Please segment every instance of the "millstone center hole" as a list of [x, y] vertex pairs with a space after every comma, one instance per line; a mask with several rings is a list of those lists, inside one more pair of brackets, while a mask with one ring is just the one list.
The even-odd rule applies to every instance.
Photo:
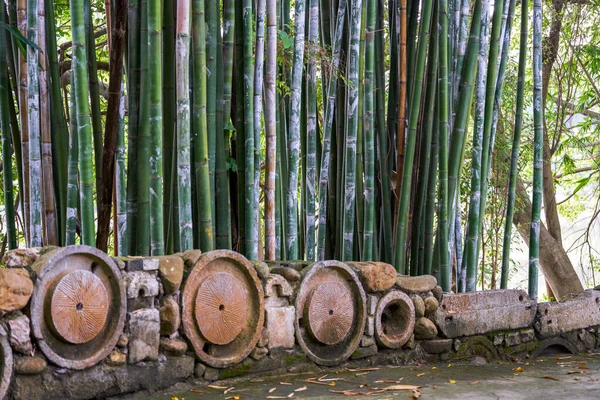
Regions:
[[388, 304], [383, 311], [381, 318], [381, 324], [383, 335], [394, 337], [402, 336], [407, 328], [411, 312], [410, 308], [402, 301], [396, 301]]
[[219, 304], [219, 310], [222, 311], [226, 308], [225, 307], [222, 303], [220, 306]]
[[334, 314], [334, 311], [333, 310], [329, 310], [329, 314], [330, 316]]
[[76, 310], [80, 311], [83, 310], [83, 305], [80, 301], [76, 306]]

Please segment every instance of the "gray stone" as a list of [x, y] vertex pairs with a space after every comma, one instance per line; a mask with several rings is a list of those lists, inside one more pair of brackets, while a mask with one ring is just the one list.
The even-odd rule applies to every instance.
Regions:
[[265, 357], [268, 353], [268, 349], [264, 347], [255, 347], [250, 354], [250, 357], [255, 360], [257, 361], [260, 360]]
[[367, 292], [379, 292], [391, 289], [396, 281], [397, 273], [394, 267], [389, 264], [381, 262], [348, 262], [347, 264], [353, 267], [357, 270], [361, 282]]
[[192, 268], [195, 266], [199, 259], [202, 254], [203, 253], [199, 250], [191, 249], [193, 250], [188, 250], [183, 253], [182, 257], [184, 261], [187, 268]]
[[415, 336], [414, 333], [403, 347], [409, 349], [414, 350], [416, 346]]
[[396, 285], [403, 291], [409, 294], [425, 292], [431, 291], [437, 285], [437, 281], [435, 277], [430, 275], [414, 276], [409, 276], [399, 275], [396, 280]]
[[490, 291], [455, 294], [448, 294], [444, 296], [441, 306], [432, 316], [432, 318], [444, 336], [448, 338], [453, 338], [463, 336], [470, 336], [495, 332], [527, 328], [532, 326], [536, 310], [536, 302], [528, 297], [526, 292], [519, 290], [494, 290]]
[[600, 291], [593, 290], [591, 291], [586, 291], [575, 298], [560, 303], [556, 302], [548, 303], [539, 303], [537, 311], [535, 328], [539, 335], [543, 338], [559, 335], [563, 333], [600, 325]]
[[40, 357], [36, 356], [28, 356], [24, 357], [14, 357], [14, 370], [16, 374], [23, 375], [34, 375], [42, 373], [46, 368], [47, 364], [46, 360]]
[[126, 271], [130, 272], [137, 271], [155, 271], [159, 269], [159, 260], [156, 258], [134, 257], [127, 257], [122, 259], [125, 263], [125, 267]]
[[374, 316], [377, 310], [378, 298], [376, 295], [369, 295], [371, 294], [367, 295], [367, 307], [368, 315]]
[[182, 282], [184, 270], [184, 262], [181, 257], [173, 256], [165, 256], [161, 257], [158, 257], [159, 267], [159, 275], [164, 288], [165, 295], [175, 294], [180, 288]]
[[117, 343], [117, 347], [124, 348], [128, 346], [129, 341], [128, 337], [124, 334], [121, 334]]
[[577, 335], [579, 339], [587, 350], [592, 350], [595, 348], [597, 340], [595, 335], [588, 331], [589, 330], [582, 329]]
[[269, 342], [268, 332], [266, 328], [264, 327], [263, 327], [258, 341], [257, 344], [258, 347], [267, 347]]
[[28, 273], [25, 269], [19, 268], [10, 269], [4, 268], [0, 268], [0, 317], [1, 317], [10, 312], [22, 309], [26, 306], [33, 292], [33, 284]]
[[25, 248], [23, 249], [15, 249], [7, 251], [2, 258], [2, 262], [6, 268], [25, 268], [29, 267], [36, 261], [40, 254], [41, 248]]
[[270, 273], [270, 271], [269, 267], [265, 262], [261, 261], [251, 261], [251, 263], [256, 271], [259, 278], [264, 281], [265, 280], [269, 277]]
[[0, 323], [0, 399], [4, 398], [11, 384], [13, 375], [13, 354], [8, 339], [8, 334]]
[[368, 347], [360, 347], [351, 355], [351, 359], [359, 359], [369, 357], [377, 354], [378, 350], [377, 345], [376, 346], [375, 344]]
[[373, 316], [368, 316], [366, 320], [365, 329], [365, 335], [369, 336], [373, 336], [375, 332], [375, 320]]
[[505, 336], [503, 334], [499, 334], [495, 336], [494, 335], [493, 341], [493, 345], [496, 346], [501, 346], [503, 345]]
[[301, 280], [301, 276], [299, 272], [296, 270], [290, 267], [277, 266], [273, 268], [272, 268], [270, 272], [274, 274], [277, 274], [282, 276], [287, 280], [290, 282], [298, 282]]
[[126, 359], [126, 355], [118, 350], [114, 350], [110, 353], [109, 358], [109, 363], [112, 365], [125, 365], [127, 360]]
[[126, 264], [123, 258], [121, 257], [111, 257], [111, 258], [113, 261], [121, 271], [125, 270], [126, 268]]
[[128, 363], [134, 364], [140, 361], [149, 360], [157, 360], [158, 356], [160, 333], [159, 311], [155, 309], [142, 309], [130, 313], [129, 327], [130, 337], [129, 342]]
[[415, 339], [419, 340], [423, 340], [432, 339], [436, 337], [438, 332], [436, 327], [432, 321], [424, 317], [422, 317], [417, 319], [414, 329]]
[[185, 341], [177, 339], [161, 338], [160, 341], [160, 350], [165, 354], [172, 356], [180, 356], [186, 353], [188, 347]]
[[159, 295], [159, 284], [155, 273], [150, 273], [143, 271], [124, 272], [122, 275], [125, 281], [127, 290], [127, 299], [135, 299], [139, 297], [154, 297]]
[[470, 364], [473, 365], [483, 365], [488, 364], [488, 362], [485, 357], [480, 356], [476, 356], [471, 360]]
[[429, 316], [435, 312], [438, 308], [439, 307], [439, 303], [435, 297], [428, 297], [424, 299], [425, 313], [425, 315]]
[[9, 341], [14, 351], [27, 355], [30, 355], [32, 351], [32, 344], [30, 336], [30, 319], [25, 315], [21, 315], [14, 318], [9, 319], [7, 323], [9, 334]]
[[438, 285], [437, 285], [432, 289], [432, 293], [433, 295], [438, 301], [440, 304], [442, 301], [443, 295], [443, 291], [441, 287]]
[[369, 347], [376, 344], [375, 339], [374, 337], [370, 336], [363, 336], [362, 340], [361, 338], [360, 346], [363, 347]]
[[425, 313], [425, 305], [423, 299], [418, 295], [414, 295], [414, 294], [410, 296], [413, 302], [415, 310], [415, 314], [416, 318], [424, 317]]
[[440, 354], [452, 351], [452, 339], [434, 339], [432, 340], [424, 340], [420, 342], [421, 348], [428, 353], [433, 354]]
[[527, 330], [515, 332], [507, 333], [505, 336], [505, 346], [514, 346], [533, 341], [535, 337], [535, 333], [534, 333], [533, 329], [527, 329]]
[[203, 377], [205, 373], [206, 368], [205, 365], [197, 362], [194, 368], [194, 376], [199, 379]]
[[181, 322], [180, 309], [177, 303], [174, 299], [170, 298], [165, 298], [162, 300], [162, 304], [159, 311], [160, 317], [160, 334], [167, 336], [173, 335], [179, 328]]
[[271, 274], [264, 280], [265, 300], [265, 307], [284, 307], [289, 305], [289, 298], [293, 295], [293, 290], [290, 284], [283, 276], [275, 274]]
[[295, 331], [294, 327], [295, 313], [295, 307], [291, 306], [286, 307], [275, 307], [266, 309], [266, 315], [265, 324], [268, 340], [268, 349], [272, 349], [280, 347], [288, 349], [294, 348], [295, 342]]
[[210, 367], [206, 367], [205, 370], [204, 375], [204, 379], [210, 381], [215, 381], [219, 379], [219, 370], [215, 368]]

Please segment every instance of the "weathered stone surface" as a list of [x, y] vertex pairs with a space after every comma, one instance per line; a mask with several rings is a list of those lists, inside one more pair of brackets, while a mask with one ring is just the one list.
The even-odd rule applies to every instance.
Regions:
[[396, 281], [396, 285], [403, 291], [410, 294], [423, 292], [427, 292], [433, 290], [437, 284], [437, 281], [435, 277], [430, 275], [414, 276], [410, 276], [398, 275]]
[[374, 337], [369, 336], [365, 336], [361, 339], [361, 343], [360, 346], [363, 347], [368, 347], [372, 346], [376, 344], [375, 339]]
[[264, 281], [265, 280], [269, 277], [270, 273], [270, 271], [269, 267], [265, 262], [261, 261], [250, 261], [256, 271], [259, 278]]
[[16, 374], [23, 375], [34, 375], [39, 374], [44, 371], [47, 365], [46, 361], [43, 358], [35, 356], [27, 356], [25, 357], [15, 357], [14, 362], [14, 370]]
[[194, 376], [199, 379], [203, 377], [206, 369], [206, 367], [205, 365], [197, 362], [194, 368]]
[[16, 268], [14, 269], [0, 268], [0, 317], [10, 312], [24, 308], [27, 304], [33, 292], [33, 284], [29, 276], [29, 273], [24, 269]]
[[527, 296], [526, 292], [519, 290], [494, 290], [490, 291], [465, 293], [459, 294], [448, 294], [444, 296], [441, 307], [431, 316], [444, 336], [448, 338], [477, 335], [499, 331], [520, 329], [532, 326], [536, 310], [536, 303]]
[[402, 347], [405, 348], [413, 350], [416, 346], [416, 343], [415, 336], [413, 333], [405, 345]]
[[301, 280], [301, 276], [299, 272], [297, 270], [290, 267], [278, 266], [274, 267], [269, 271], [273, 274], [277, 274], [282, 276], [287, 280], [290, 282], [298, 282]]
[[358, 269], [360, 279], [367, 292], [378, 292], [387, 290], [392, 288], [397, 278], [397, 273], [393, 266], [389, 264], [381, 262], [349, 262], [348, 264]]
[[533, 329], [527, 329], [527, 330], [515, 332], [507, 333], [505, 336], [505, 340], [504, 342], [506, 346], [514, 346], [529, 342], [535, 339], [535, 334]]
[[159, 285], [155, 274], [144, 271], [134, 271], [132, 272], [127, 272], [122, 274], [126, 284], [127, 296], [128, 299], [135, 299], [139, 297], [154, 297], [159, 295]]
[[159, 311], [160, 317], [160, 334], [162, 335], [169, 336], [175, 333], [179, 328], [181, 322], [180, 309], [177, 303], [174, 299], [170, 298], [166, 298], [162, 300], [162, 304]]
[[113, 365], [125, 365], [126, 363], [126, 355], [118, 350], [114, 350], [110, 353], [109, 358], [109, 363]]
[[187, 268], [192, 268], [195, 266], [199, 259], [202, 254], [201, 250], [192, 249], [184, 252], [182, 256], [183, 259]]
[[494, 335], [493, 342], [494, 346], [502, 346], [504, 342], [505, 335], [503, 334], [499, 334], [495, 336]]
[[260, 347], [267, 347], [269, 342], [268, 332], [266, 328], [264, 326], [262, 329], [261, 335], [257, 343], [257, 346]]
[[139, 392], [136, 397], [141, 398], [153, 397], [147, 391], [153, 391], [169, 387], [193, 375], [194, 371], [194, 357], [182, 356], [184, 357], [166, 357], [161, 361], [144, 362], [136, 365], [120, 366], [115, 366], [105, 363], [80, 371], [62, 370], [60, 374], [57, 369], [49, 367], [42, 374], [30, 376], [20, 375], [14, 380], [12, 396], [16, 399], [38, 400], [53, 399], [74, 399], [111, 398], [118, 395]]
[[429, 316], [435, 312], [438, 308], [439, 307], [439, 303], [435, 297], [428, 297], [424, 299], [425, 313], [425, 315]]
[[434, 339], [437, 335], [437, 329], [433, 322], [425, 317], [421, 317], [416, 320], [414, 329], [415, 339], [420, 340]]
[[130, 313], [129, 327], [130, 337], [129, 343], [128, 362], [134, 364], [140, 361], [149, 360], [158, 360], [160, 322], [159, 319], [159, 311], [155, 309], [143, 309]]
[[250, 357], [255, 360], [257, 361], [260, 360], [265, 357], [268, 353], [268, 349], [264, 347], [255, 347], [250, 354]]
[[126, 264], [123, 258], [121, 257], [111, 257], [111, 258], [121, 271], [125, 270], [126, 266]]
[[412, 294], [414, 295], [410, 296], [413, 302], [415, 310], [415, 314], [416, 318], [424, 317], [425, 313], [425, 306], [424, 301], [421, 296]]
[[214, 368], [210, 367], [206, 367], [205, 370], [204, 375], [204, 379], [210, 381], [214, 381], [219, 379], [219, 369]]
[[173, 356], [180, 356], [186, 353], [188, 347], [185, 341], [177, 339], [161, 338], [160, 341], [160, 350], [165, 354]]
[[265, 300], [265, 307], [284, 307], [289, 305], [289, 299], [293, 293], [293, 289], [288, 281], [280, 275], [275, 274], [271, 274], [264, 280]]
[[180, 288], [182, 282], [184, 270], [184, 262], [181, 257], [173, 256], [164, 256], [158, 257], [159, 267], [159, 275], [164, 288], [165, 295], [169, 295], [177, 292]]
[[135, 257], [128, 257], [126, 258], [122, 258], [126, 265], [125, 269], [129, 272], [136, 271], [155, 271], [159, 269], [159, 261], [157, 258]]
[[368, 316], [366, 320], [365, 329], [365, 335], [369, 336], [373, 336], [375, 332], [375, 318], [372, 316]]
[[372, 316], [375, 315], [377, 309], [377, 305], [379, 300], [378, 296], [374, 295], [367, 295], [367, 313]]
[[544, 338], [558, 335], [563, 333], [593, 326], [600, 325], [600, 291], [592, 290], [583, 293], [577, 297], [560, 303], [556, 302], [548, 303], [539, 303], [537, 310], [536, 321], [534, 326], [539, 335]]
[[293, 349], [295, 342], [295, 332], [294, 327], [295, 307], [291, 306], [286, 307], [282, 307], [266, 308], [266, 330], [268, 339], [268, 343], [267, 347], [270, 349], [281, 347], [288, 349]]
[[14, 351], [27, 355], [29, 355], [32, 351], [32, 345], [30, 335], [31, 332], [30, 327], [30, 319], [25, 315], [21, 315], [14, 318], [9, 319], [7, 323], [9, 334], [9, 341]]
[[422, 349], [428, 353], [433, 354], [441, 354], [452, 350], [452, 343], [453, 343], [452, 339], [434, 339], [432, 340], [424, 340], [419, 343]]
[[4, 255], [2, 259], [2, 263], [8, 268], [25, 268], [31, 266], [36, 260], [40, 254], [41, 248], [27, 248], [23, 249], [15, 249], [7, 251]]
[[8, 390], [12, 380], [13, 372], [13, 359], [12, 350], [9, 343], [8, 338], [8, 334], [0, 323], [0, 399], [3, 399]]
[[353, 354], [351, 356], [352, 359], [359, 359], [369, 357], [374, 355], [377, 354], [378, 350], [377, 345], [374, 344], [368, 347], [361, 347], [357, 348]]
[[117, 347], [124, 348], [128, 346], [129, 341], [128, 337], [124, 334], [121, 334], [117, 343]]
[[438, 285], [437, 285], [431, 290], [433, 295], [438, 301], [440, 304], [442, 301], [443, 295], [443, 291], [441, 287]]

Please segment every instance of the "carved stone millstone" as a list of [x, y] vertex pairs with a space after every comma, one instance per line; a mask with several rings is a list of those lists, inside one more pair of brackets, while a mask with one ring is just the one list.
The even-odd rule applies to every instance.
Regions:
[[11, 382], [13, 370], [13, 362], [12, 351], [8, 339], [6, 331], [0, 326], [0, 400], [4, 399], [5, 397]]
[[415, 311], [413, 302], [409, 296], [403, 292], [397, 291], [391, 291], [381, 298], [378, 304], [375, 316], [375, 334], [378, 344], [387, 348], [398, 348], [404, 345], [411, 337], [413, 333], [415, 322]]
[[337, 261], [325, 261], [316, 263], [302, 271], [303, 279], [296, 300], [296, 337], [299, 344], [308, 357], [319, 364], [329, 366], [338, 364], [349, 358], [359, 345], [363, 334], [367, 312], [366, 307], [366, 297], [357, 275], [352, 269], [345, 264]]
[[248, 260], [239, 254], [226, 250], [216, 250], [201, 255], [184, 285], [182, 300], [183, 311], [182, 320], [185, 333], [192, 344], [196, 354], [201, 360], [212, 367], [223, 368], [239, 362], [249, 355], [259, 340], [264, 321], [264, 294], [262, 285], [254, 269]]
[[121, 282], [119, 269], [107, 255], [97, 249], [87, 246], [69, 246], [46, 253], [36, 261], [32, 268], [37, 272], [38, 276], [31, 302], [31, 318], [34, 336], [38, 341], [39, 347], [49, 360], [62, 367], [74, 369], [83, 369], [94, 365], [108, 356], [116, 344], [123, 329], [126, 311], [125, 287]]

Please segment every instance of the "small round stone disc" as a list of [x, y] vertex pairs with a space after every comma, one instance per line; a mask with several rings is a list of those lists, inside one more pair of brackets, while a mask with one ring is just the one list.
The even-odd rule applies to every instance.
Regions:
[[65, 275], [57, 285], [52, 297], [51, 306], [52, 321], [57, 332], [64, 340], [74, 344], [86, 343], [93, 339], [100, 333], [104, 326], [107, 318], [109, 304], [106, 289], [100, 279], [90, 271], [78, 270]]
[[203, 336], [211, 343], [219, 345], [224, 345], [233, 341], [239, 334], [246, 324], [248, 316], [247, 303], [247, 291], [239, 280], [227, 273], [218, 273], [208, 277], [200, 286], [196, 300], [195, 315], [198, 326]]
[[339, 343], [347, 336], [351, 329], [353, 323], [354, 313], [354, 304], [352, 294], [346, 287], [339, 283], [333, 282], [327, 282], [317, 287], [313, 292], [309, 300], [308, 313], [308, 318], [310, 330], [316, 339], [320, 342], [327, 345], [333, 345]]

